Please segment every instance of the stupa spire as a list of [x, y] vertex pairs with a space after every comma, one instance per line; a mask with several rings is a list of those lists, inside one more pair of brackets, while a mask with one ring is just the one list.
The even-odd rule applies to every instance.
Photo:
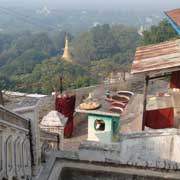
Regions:
[[69, 40], [68, 33], [66, 33], [65, 44], [64, 52], [62, 56], [63, 59], [69, 62], [73, 62], [71, 52], [70, 54], [69, 45]]

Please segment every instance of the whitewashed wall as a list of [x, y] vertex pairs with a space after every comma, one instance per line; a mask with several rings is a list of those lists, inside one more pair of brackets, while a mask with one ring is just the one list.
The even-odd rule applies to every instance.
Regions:
[[29, 121], [9, 111], [0, 106], [0, 179], [5, 178], [11, 179], [12, 178], [16, 178], [20, 180], [24, 177], [26, 178], [31, 177], [31, 161], [30, 148], [29, 131], [28, 127], [29, 125]]

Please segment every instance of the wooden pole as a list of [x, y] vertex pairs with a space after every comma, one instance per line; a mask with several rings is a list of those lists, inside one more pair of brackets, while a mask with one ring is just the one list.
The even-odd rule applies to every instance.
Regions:
[[124, 69], [123, 74], [123, 80], [126, 81], [126, 71]]
[[30, 149], [31, 162], [31, 166], [32, 168], [35, 164], [34, 159], [33, 146], [32, 133], [32, 128], [30, 120], [29, 121], [29, 128], [28, 126], [29, 130], [29, 135]]
[[151, 77], [149, 77], [149, 80], [157, 79], [171, 76], [172, 74], [173, 73], [169, 73], [167, 74], [162, 75]]
[[0, 105], [4, 106], [4, 103], [2, 91], [0, 89]]
[[142, 131], [144, 131], [145, 127], [146, 119], [145, 115], [146, 111], [147, 101], [147, 95], [149, 80], [149, 76], [146, 76], [145, 78], [144, 93], [143, 109], [143, 116], [142, 127]]
[[63, 89], [63, 76], [61, 74], [60, 79], [60, 92], [62, 95]]

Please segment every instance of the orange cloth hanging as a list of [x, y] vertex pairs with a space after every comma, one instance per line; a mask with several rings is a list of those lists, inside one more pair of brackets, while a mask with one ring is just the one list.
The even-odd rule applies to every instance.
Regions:
[[66, 138], [70, 138], [72, 136], [73, 130], [73, 116], [75, 109], [76, 96], [74, 95], [66, 97], [56, 97], [55, 106], [55, 110], [59, 111], [61, 113], [66, 117], [68, 117], [68, 120], [65, 126], [64, 131], [64, 135]]
[[150, 128], [157, 129], [172, 128], [174, 123], [174, 109], [172, 108], [167, 108], [163, 109], [151, 110], [145, 112], [145, 125]]
[[173, 72], [171, 76], [170, 84], [170, 88], [172, 89], [175, 88], [180, 89], [180, 71], [175, 71], [177, 72]]

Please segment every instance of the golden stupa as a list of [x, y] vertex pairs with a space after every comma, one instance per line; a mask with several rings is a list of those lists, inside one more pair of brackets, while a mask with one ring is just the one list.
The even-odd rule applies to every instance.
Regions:
[[62, 56], [62, 59], [68, 62], [69, 62], [73, 63], [73, 59], [69, 49], [69, 42], [68, 33], [66, 34], [65, 45], [64, 52]]

